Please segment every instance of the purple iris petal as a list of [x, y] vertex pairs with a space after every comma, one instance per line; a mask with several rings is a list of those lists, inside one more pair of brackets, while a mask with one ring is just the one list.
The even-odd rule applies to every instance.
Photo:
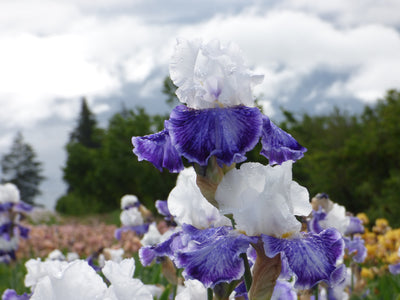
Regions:
[[15, 205], [14, 210], [17, 212], [27, 212], [25, 213], [32, 211], [33, 208], [34, 207], [22, 201], [20, 201]]
[[184, 169], [181, 157], [175, 148], [171, 143], [171, 140], [168, 131], [164, 129], [163, 131], [154, 134], [141, 137], [132, 137], [132, 143], [134, 147], [133, 151], [138, 157], [139, 161], [146, 160], [150, 162], [157, 168], [162, 171], [163, 166], [171, 172], [179, 172]]
[[346, 229], [345, 235], [349, 235], [357, 233], [364, 233], [364, 228], [362, 220], [357, 217], [350, 217], [350, 222], [347, 228]]
[[8, 222], [3, 224], [0, 226], [0, 236], [5, 239], [5, 240], [10, 241], [11, 237], [11, 233], [13, 232], [13, 224], [12, 222]]
[[166, 217], [165, 219], [170, 221], [172, 216], [168, 208], [168, 204], [166, 200], [158, 200], [155, 202], [155, 206], [159, 214], [160, 214]]
[[400, 274], [400, 263], [396, 263], [398, 264], [389, 265], [389, 270], [391, 274], [396, 275]]
[[205, 287], [213, 287], [217, 284], [223, 282], [229, 282], [240, 279], [244, 272], [244, 264], [240, 254], [246, 253], [250, 243], [255, 242], [259, 238], [253, 238], [234, 232], [231, 227], [226, 226], [222, 227], [211, 228], [200, 230], [190, 225], [183, 226], [185, 234], [190, 235], [191, 239], [187, 247], [178, 252], [175, 262], [177, 266], [185, 268], [183, 274], [186, 279], [196, 279], [202, 282]]
[[30, 299], [30, 295], [26, 294], [28, 293], [21, 294], [23, 295], [18, 295], [16, 291], [11, 289], [6, 289], [3, 294], [2, 296], [2, 300], [26, 300]]
[[338, 259], [342, 257], [344, 249], [344, 242], [339, 232], [334, 227], [323, 231], [319, 234], [309, 233], [305, 233], [302, 238], [282, 239], [264, 235], [261, 236], [264, 243], [265, 254], [269, 257], [273, 257], [279, 253], [284, 252], [289, 264], [291, 270], [297, 277], [295, 288], [302, 289], [308, 289], [320, 281], [324, 281], [333, 286], [339, 283], [344, 279], [345, 271], [342, 266], [336, 268], [336, 263]]
[[0, 212], [4, 212], [9, 210], [13, 207], [13, 203], [9, 202], [5, 202], [7, 203], [0, 203]]
[[323, 220], [326, 218], [326, 214], [322, 209], [320, 206], [318, 211], [313, 210], [312, 213], [312, 217], [308, 223], [308, 227], [309, 231], [313, 232], [318, 234], [319, 233], [324, 230], [323, 229], [319, 224], [319, 221]]
[[245, 300], [248, 300], [248, 293], [246, 288], [245, 283], [243, 280], [234, 290], [235, 292], [235, 298], [237, 298], [241, 297]]
[[293, 287], [289, 282], [278, 280], [275, 285], [271, 299], [274, 300], [294, 300], [298, 299], [297, 294]]
[[348, 238], [344, 238], [345, 243], [345, 247], [348, 251], [349, 255], [355, 253], [354, 257], [353, 255], [353, 260], [358, 263], [363, 263], [367, 255], [367, 250], [364, 244], [364, 240], [360, 237], [356, 236], [352, 239]]
[[29, 235], [30, 229], [21, 225], [18, 225], [19, 233], [20, 231], [20, 236], [25, 239], [28, 239]]
[[286, 161], [289, 160], [295, 161], [303, 157], [307, 149], [303, 147], [288, 133], [283, 130], [277, 126], [265, 116], [263, 116], [263, 124], [261, 141], [262, 143], [262, 149], [260, 153], [269, 159], [269, 165], [277, 164], [281, 164]]
[[123, 232], [132, 231], [134, 231], [137, 235], [141, 235], [146, 233], [147, 231], [148, 233], [149, 225], [151, 224], [147, 223], [144, 223], [146, 224], [143, 224], [135, 226], [126, 226], [116, 229], [114, 235], [117, 240], [120, 240]]
[[166, 256], [174, 260], [174, 255], [178, 250], [183, 249], [186, 245], [182, 239], [183, 232], [181, 231], [172, 235], [165, 241], [157, 245], [151, 246], [141, 247], [139, 251], [139, 257], [141, 262], [144, 267], [150, 265], [153, 260], [157, 258]]
[[196, 110], [181, 105], [175, 107], [165, 125], [171, 137], [172, 143], [180, 153], [190, 161], [205, 166], [211, 156], [216, 156], [220, 164], [230, 165], [235, 162], [243, 162], [246, 158], [244, 154], [255, 147], [261, 134], [262, 124], [262, 115], [258, 108], [242, 106]]

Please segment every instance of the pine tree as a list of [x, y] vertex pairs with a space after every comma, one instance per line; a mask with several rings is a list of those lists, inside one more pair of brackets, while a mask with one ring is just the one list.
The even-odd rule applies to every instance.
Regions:
[[70, 142], [75, 143], [79, 143], [88, 148], [97, 148], [101, 145], [97, 137], [98, 132], [97, 131], [97, 122], [94, 115], [90, 110], [87, 104], [86, 98], [82, 98], [80, 115], [78, 120], [78, 124], [74, 131], [70, 134]]
[[37, 160], [36, 154], [32, 147], [24, 141], [22, 133], [18, 132], [13, 142], [10, 152], [2, 157], [1, 161], [2, 173], [2, 183], [10, 182], [16, 185], [20, 191], [21, 200], [30, 204], [34, 204], [34, 198], [41, 193], [39, 186], [43, 180], [41, 162]]

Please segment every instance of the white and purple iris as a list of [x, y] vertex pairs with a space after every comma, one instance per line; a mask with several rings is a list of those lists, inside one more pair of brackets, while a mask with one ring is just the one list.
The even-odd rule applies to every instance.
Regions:
[[116, 239], [120, 240], [123, 232], [129, 231], [133, 231], [139, 235], [142, 235], [148, 231], [150, 223], [145, 223], [142, 214], [139, 209], [141, 204], [138, 199], [135, 195], [124, 195], [121, 199], [121, 207], [122, 211], [120, 215], [120, 219], [121, 221], [122, 227], [117, 229], [114, 234]]
[[183, 170], [182, 156], [191, 162], [206, 166], [211, 157], [215, 156], [219, 164], [229, 165], [245, 161], [245, 153], [252, 150], [261, 138], [262, 147], [261, 154], [268, 158], [270, 164], [281, 163], [287, 160], [295, 161], [301, 158], [306, 150], [292, 136], [281, 129], [273, 123], [254, 106], [254, 99], [251, 92], [251, 88], [262, 81], [263, 76], [252, 75], [245, 65], [238, 49], [233, 44], [222, 48], [218, 42], [203, 44], [199, 41], [193, 41], [179, 40], [170, 65], [170, 72], [171, 78], [178, 88], [176, 93], [180, 101], [187, 104], [175, 107], [170, 115], [169, 120], [165, 121], [165, 129], [157, 133], [141, 137], [133, 137], [134, 152], [140, 160], [148, 160], [161, 171], [165, 168], [172, 172], [179, 172]]
[[[311, 206], [308, 200], [308, 191], [292, 180], [291, 173], [291, 163], [287, 162], [273, 167], [250, 163], [242, 165], [240, 169], [234, 169], [227, 173], [218, 187], [216, 197], [222, 212], [233, 214], [236, 230], [229, 226], [217, 226], [204, 229], [199, 229], [190, 224], [182, 224], [182, 231], [174, 234], [167, 240], [160, 244], [141, 248], [140, 253], [141, 262], [145, 265], [150, 264], [156, 257], [167, 256], [180, 268], [184, 268], [184, 275], [186, 279], [196, 279], [200, 281], [207, 287], [213, 287], [222, 282], [230, 282], [242, 278], [244, 271], [244, 263], [240, 255], [247, 253], [250, 246], [262, 243], [266, 256], [273, 258], [279, 253], [289, 267], [289, 272], [296, 277], [295, 287], [299, 289], [306, 289], [321, 281], [334, 285], [342, 281], [345, 270], [343, 265], [337, 266], [338, 259], [342, 257], [344, 248], [344, 242], [339, 232], [333, 228], [325, 230], [318, 234], [300, 232], [301, 223], [295, 219], [295, 215], [308, 215], [311, 211]], [[192, 202], [193, 197], [182, 194], [182, 200], [189, 202], [188, 206], [197, 211]], [[198, 222], [195, 215], [193, 218], [186, 218], [186, 222]]]
[[7, 183], [0, 186], [0, 263], [5, 262], [7, 263], [15, 259], [15, 252], [18, 248], [19, 238], [27, 239], [29, 234], [29, 228], [22, 226], [20, 223], [21, 216], [28, 213], [32, 210], [32, 206], [29, 205], [20, 200], [20, 194], [18, 188], [13, 184]]
[[[318, 210], [313, 210], [312, 215], [308, 223], [308, 227], [311, 232], [318, 233], [327, 228], [336, 228], [341, 233], [345, 243], [345, 248], [354, 261], [358, 263], [363, 263], [367, 255], [367, 250], [364, 244], [364, 240], [358, 236], [353, 236], [355, 234], [364, 232], [364, 227], [361, 220], [356, 217], [347, 215], [345, 207], [332, 202], [324, 192], [315, 196], [314, 200], [315, 206], [318, 206]], [[325, 205], [318, 205], [319, 201]]]
[[[252, 74], [245, 65], [237, 47], [233, 45], [223, 47], [216, 41], [204, 45], [199, 41], [179, 40], [170, 65], [171, 79], [178, 88], [176, 94], [183, 104], [174, 108], [162, 131], [148, 136], [131, 138], [138, 160], [148, 160], [161, 171], [165, 168], [172, 172], [182, 172], [168, 198], [168, 209], [181, 229], [159, 244], [142, 247], [139, 254], [143, 265], [149, 265], [156, 257], [168, 256], [178, 268], [183, 268], [184, 279], [197, 279], [207, 288], [214, 288], [221, 283], [230, 282], [241, 283], [246, 269], [247, 253], [253, 246], [257, 252], [256, 266], [262, 259], [278, 261], [287, 267], [285, 272], [295, 277], [294, 288], [307, 289], [321, 281], [333, 286], [343, 281], [346, 269], [338, 263], [344, 253], [344, 241], [340, 233], [334, 227], [315, 233], [301, 233], [302, 224], [298, 221], [297, 216], [308, 216], [312, 211], [307, 190], [292, 180], [292, 163], [301, 158], [306, 150], [290, 135], [275, 125], [255, 107], [251, 88], [262, 81], [262, 76]], [[208, 167], [213, 172], [224, 166], [232, 166], [229, 172], [219, 170], [220, 178], [213, 186], [210, 194], [199, 188], [194, 170], [183, 168], [182, 157], [209, 172]], [[232, 164], [246, 161], [245, 154], [256, 146], [260, 139], [262, 147], [261, 154], [269, 159], [269, 166], [253, 163], [244, 163], [236, 170]], [[219, 163], [213, 166], [212, 156]]]

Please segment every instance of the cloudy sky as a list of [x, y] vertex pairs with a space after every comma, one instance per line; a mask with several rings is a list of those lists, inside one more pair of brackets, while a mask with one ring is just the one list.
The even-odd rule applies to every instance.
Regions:
[[65, 192], [61, 169], [65, 161], [64, 147], [69, 133], [75, 126], [82, 96], [86, 96], [100, 123], [106, 125], [108, 117], [121, 108], [122, 102], [129, 108], [140, 104], [151, 113], [161, 113], [169, 110], [161, 91], [163, 78], [168, 75], [168, 64], [177, 38], [201, 38], [205, 41], [217, 38], [224, 43], [232, 41], [239, 45], [249, 66], [255, 71], [265, 75], [264, 82], [255, 89], [270, 117], [277, 121], [281, 107], [297, 112], [324, 113], [337, 106], [350, 112], [360, 112], [364, 104], [373, 104], [387, 89], [400, 87], [400, 0], [338, 0], [334, 1], [300, 0], [267, 1], [245, 0], [204, 0], [200, 1], [124, 0], [1, 0], [0, 5], [0, 155], [7, 152], [17, 131], [22, 131], [26, 141], [32, 145], [43, 164], [47, 180], [40, 186], [44, 194], [36, 201], [52, 209], [57, 198]]

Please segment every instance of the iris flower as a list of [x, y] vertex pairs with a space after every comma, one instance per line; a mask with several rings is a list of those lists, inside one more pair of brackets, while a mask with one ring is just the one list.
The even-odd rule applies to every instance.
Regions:
[[223, 48], [217, 40], [204, 45], [200, 40], [191, 41], [178, 40], [170, 65], [170, 75], [173, 82], [178, 88], [176, 92], [178, 99], [186, 105], [180, 105], [174, 108], [165, 124], [165, 129], [157, 133], [141, 137], [133, 137], [132, 142], [134, 147], [133, 151], [137, 156], [139, 160], [148, 160], [161, 171], [165, 168], [172, 172], [179, 172], [184, 169], [181, 157], [205, 167], [211, 157], [215, 156], [220, 165], [228, 165], [245, 161], [245, 154], [256, 146], [260, 138], [262, 145], [261, 154], [268, 158], [270, 164], [280, 164], [287, 160], [295, 161], [301, 158], [306, 150], [290, 135], [271, 122], [267, 116], [263, 115], [255, 105], [251, 91], [254, 85], [261, 83], [263, 76], [252, 74], [248, 69], [237, 46], [231, 44]]
[[345, 268], [343, 265], [337, 266], [338, 260], [343, 256], [344, 242], [339, 232], [332, 228], [323, 231], [318, 234], [301, 232], [301, 223], [296, 219], [295, 215], [308, 215], [311, 211], [307, 190], [292, 180], [291, 163], [287, 162], [274, 167], [253, 163], [243, 164], [240, 169], [233, 169], [225, 175], [216, 192], [216, 199], [219, 203], [221, 212], [232, 214], [236, 226], [236, 230], [229, 226], [223, 226], [200, 229], [188, 224], [182, 224], [182, 231], [174, 234], [167, 240], [157, 245], [141, 248], [140, 257], [144, 265], [150, 264], [156, 257], [167, 256], [173, 260], [177, 266], [184, 269], [184, 275], [186, 279], [196, 279], [200, 281], [207, 287], [215, 287], [218, 283], [238, 280], [244, 275], [244, 265], [241, 255], [246, 253], [251, 245], [261, 245], [267, 257], [272, 258], [279, 254], [287, 262], [289, 272], [296, 277], [295, 288], [306, 289], [311, 287], [320, 281], [324, 281], [331, 285], [336, 285], [344, 279]]

